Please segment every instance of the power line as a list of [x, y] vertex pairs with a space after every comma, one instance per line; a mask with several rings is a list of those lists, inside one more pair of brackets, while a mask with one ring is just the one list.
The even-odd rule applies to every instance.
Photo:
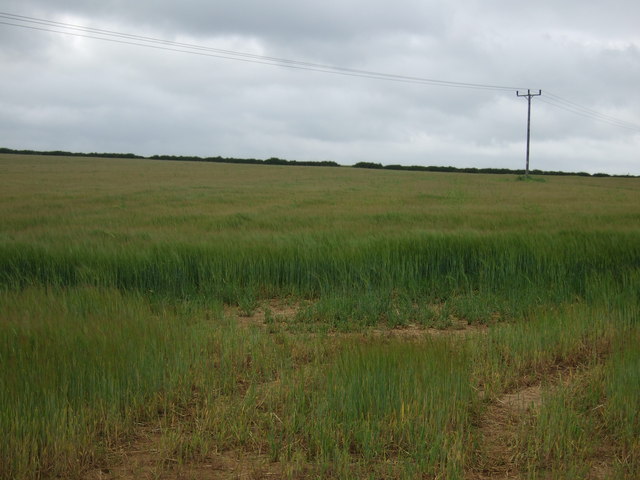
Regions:
[[[259, 64], [308, 71], [405, 83], [468, 89], [502, 91], [525, 90], [522, 87], [451, 81], [350, 68], [255, 54], [169, 40], [78, 25], [4, 12], [0, 12], [0, 18], [10, 21], [0, 21], [1, 25], [11, 26], [26, 29], [53, 33], [76, 37], [179, 53]], [[640, 131], [640, 126], [594, 110], [546, 91], [546, 98], [539, 101], [568, 112], [625, 129]]]
[[621, 128], [624, 128], [629, 130], [640, 131], [640, 126], [631, 122], [625, 121], [609, 115], [604, 114], [562, 98], [548, 92], [547, 96], [551, 98], [540, 99], [541, 102], [562, 110], [600, 122]]
[[564, 111], [596, 121], [607, 124], [617, 127], [640, 132], [640, 127], [634, 125], [629, 123], [622, 123], [622, 121], [613, 121], [602, 118], [595, 115], [591, 115], [577, 109], [570, 108], [564, 105], [551, 101], [547, 99], [540, 99], [541, 102], [547, 104]]
[[581, 105], [569, 100], [563, 98], [552, 93], [547, 93], [545, 95], [561, 103], [582, 111], [589, 114], [603, 118], [606, 118], [615, 121], [619, 121], [619, 119], [609, 115], [603, 114], [597, 111]]
[[4, 22], [0, 21], [0, 24], [33, 30], [62, 34], [77, 37], [86, 38], [155, 49], [225, 59], [310, 71], [407, 83], [413, 83], [458, 88], [505, 91], [513, 91], [519, 87], [465, 82], [450, 81], [349, 68], [254, 54], [229, 50], [213, 48], [195, 44], [184, 43], [150, 37], [59, 22], [13, 14], [0, 11], [0, 17], [18, 23]]

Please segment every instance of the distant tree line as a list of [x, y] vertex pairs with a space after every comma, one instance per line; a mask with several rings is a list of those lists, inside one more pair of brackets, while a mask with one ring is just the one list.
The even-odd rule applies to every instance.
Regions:
[[61, 156], [82, 157], [118, 158], [132, 158], [143, 159], [144, 157], [130, 153], [99, 153], [95, 152], [87, 153], [81, 153], [62, 151], [57, 150], [53, 151], [18, 150], [0, 147], [0, 154], [5, 153], [29, 155]]
[[339, 167], [340, 165], [333, 161], [307, 161], [287, 160], [274, 157], [264, 160], [252, 158], [247, 159], [223, 157], [219, 156], [215, 157], [184, 156], [164, 155], [155, 155], [147, 158], [155, 160], [188, 161], [208, 162], [219, 163], [252, 164], [275, 165], [300, 166], [314, 166]]
[[[396, 170], [434, 172], [447, 172], [460, 173], [483, 174], [503, 174], [524, 175], [524, 169], [490, 168], [461, 168], [449, 166], [406, 166], [395, 164], [387, 165], [383, 165], [379, 163], [365, 162], [358, 162], [352, 167], [357, 168], [373, 169]], [[535, 169], [530, 171], [530, 174], [535, 175], [564, 176], [608, 177], [637, 177], [633, 175], [612, 175], [605, 173], [599, 173], [591, 174], [587, 172], [546, 171]]]
[[82, 153], [62, 151], [51, 151], [19, 150], [0, 147], [0, 154], [7, 153], [15, 154], [32, 155], [59, 156], [82, 157], [121, 158], [162, 160], [200, 162], [251, 164], [279, 165], [298, 166], [315, 166], [338, 167], [341, 165], [333, 161], [307, 161], [287, 160], [274, 157], [264, 160], [252, 158], [247, 159], [239, 158], [228, 158], [219, 156], [215, 157], [186, 156], [166, 155], [155, 155], [148, 157], [141, 156], [131, 153]]
[[[18, 150], [0, 147], [0, 154], [7, 153], [15, 154], [84, 157], [121, 158], [162, 160], [196, 162], [228, 163], [243, 164], [301, 166], [341, 167], [338, 163], [331, 161], [309, 161], [287, 160], [274, 157], [265, 160], [252, 158], [214, 157], [164, 155], [155, 155], [146, 157], [130, 153], [83, 153], [60, 151], [50, 151]], [[483, 174], [501, 174], [524, 175], [524, 170], [518, 169], [496, 168], [461, 168], [449, 166], [405, 166], [397, 164], [385, 165], [372, 162], [359, 162], [352, 166], [356, 168], [394, 170]], [[602, 177], [637, 177], [633, 175], [612, 175], [605, 173], [570, 172], [556, 171], [530, 170], [530, 174], [535, 175]]]

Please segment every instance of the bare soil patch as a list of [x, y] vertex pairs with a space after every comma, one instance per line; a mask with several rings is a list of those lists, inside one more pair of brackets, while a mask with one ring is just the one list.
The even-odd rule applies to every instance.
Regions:
[[282, 469], [279, 464], [270, 462], [269, 458], [265, 455], [235, 451], [212, 454], [200, 461], [195, 461], [184, 463], [164, 453], [162, 435], [159, 430], [152, 430], [148, 427], [143, 427], [133, 442], [125, 446], [118, 452], [114, 453], [114, 461], [112, 465], [90, 471], [84, 476], [84, 480], [220, 480], [240, 479], [251, 480], [274, 478], [281, 478]]
[[[538, 412], [544, 401], [544, 392], [543, 381], [551, 388], [569, 384], [586, 371], [574, 365], [559, 364], [554, 366], [533, 384], [525, 383], [515, 390], [504, 394], [495, 399], [488, 404], [477, 426], [480, 437], [479, 450], [476, 454], [476, 464], [466, 475], [467, 480], [509, 480], [526, 478], [526, 474], [520, 471], [517, 460], [517, 444], [522, 424]], [[592, 480], [601, 480], [613, 477], [612, 455], [602, 449], [590, 460], [591, 470], [586, 478]]]
[[371, 332], [375, 335], [394, 337], [408, 339], [420, 338], [426, 336], [462, 336], [472, 334], [486, 333], [489, 328], [485, 325], [470, 325], [465, 322], [461, 322], [445, 329], [440, 329], [412, 324], [405, 326], [386, 329], [375, 329]]
[[[245, 327], [255, 326], [264, 327], [271, 323], [285, 323], [295, 318], [301, 310], [308, 305], [298, 302], [290, 302], [273, 299], [262, 303], [250, 312], [245, 311], [239, 306], [225, 306], [224, 311], [225, 316], [237, 319], [239, 325]], [[378, 327], [366, 330], [367, 333], [376, 336], [384, 336], [408, 339], [420, 338], [426, 336], [433, 336], [464, 335], [482, 333], [486, 333], [489, 327], [487, 325], [471, 324], [461, 320], [457, 320], [446, 328], [436, 328], [415, 324], [411, 324], [389, 328]], [[331, 335], [339, 336], [354, 335], [350, 333], [331, 332]]]
[[478, 426], [480, 437], [480, 450], [477, 454], [477, 466], [466, 477], [471, 480], [509, 480], [522, 478], [516, 460], [516, 451], [519, 428], [524, 419], [535, 412], [542, 405], [542, 385], [538, 384], [523, 387], [515, 391], [504, 394], [496, 399], [487, 406]]
[[237, 318], [240, 325], [245, 326], [257, 325], [258, 326], [265, 326], [268, 321], [281, 322], [293, 319], [304, 306], [299, 303], [290, 303], [281, 300], [273, 299], [265, 302], [262, 302], [252, 310], [248, 312], [237, 306], [226, 306], [224, 310], [225, 316]]
[[502, 402], [496, 402], [488, 407], [482, 418], [478, 428], [481, 438], [480, 451], [477, 455], [477, 466], [468, 474], [467, 478], [475, 480], [497, 480], [516, 479], [520, 478], [518, 469], [515, 460], [515, 448], [521, 413]]
[[512, 393], [506, 394], [499, 398], [496, 402], [514, 412], [525, 412], [538, 409], [542, 403], [542, 386], [539, 384], [524, 388]]

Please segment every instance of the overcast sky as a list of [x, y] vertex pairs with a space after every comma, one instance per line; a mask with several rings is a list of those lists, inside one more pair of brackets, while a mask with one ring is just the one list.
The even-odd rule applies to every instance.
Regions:
[[[267, 158], [274, 156], [291, 160], [332, 160], [345, 165], [367, 160], [387, 164], [524, 168], [527, 102], [513, 90], [457, 88], [330, 74], [110, 42], [0, 24], [0, 146], [25, 149]], [[133, 0], [3, 0], [0, 9], [5, 13], [269, 57], [436, 80], [541, 90], [543, 95], [532, 99], [531, 169], [640, 174], [640, 2], [636, 0], [540, 0], [536, 3], [513, 0], [397, 0], [390, 2], [363, 0], [214, 0]], [[597, 112], [634, 125], [634, 130], [595, 120]], [[4, 18], [0, 22], [50, 29], [44, 25]]]

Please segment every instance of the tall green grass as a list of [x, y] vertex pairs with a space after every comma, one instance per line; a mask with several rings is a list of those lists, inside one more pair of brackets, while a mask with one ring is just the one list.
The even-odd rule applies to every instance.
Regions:
[[603, 476], [607, 478], [633, 478], [637, 477], [640, 458], [637, 440], [638, 415], [637, 411], [639, 382], [637, 375], [638, 336], [640, 329], [637, 290], [609, 290], [610, 282], [602, 282], [598, 290], [612, 302], [576, 303], [541, 307], [528, 318], [514, 323], [497, 325], [485, 335], [471, 340], [470, 345], [474, 350], [474, 376], [486, 402], [495, 402], [504, 393], [518, 392], [522, 388], [532, 385], [542, 386], [542, 396], [537, 407], [523, 405], [522, 410], [516, 413], [520, 423], [518, 435], [511, 439], [513, 449], [506, 453], [528, 478], [556, 478], [577, 479]]
[[120, 436], [130, 430], [133, 421], [157, 407], [156, 394], [173, 390], [183, 379], [190, 365], [192, 354], [191, 335], [167, 313], [156, 311], [138, 295], [125, 295], [114, 289], [85, 288], [69, 290], [28, 288], [23, 291], [0, 292], [0, 430], [4, 433], [0, 447], [0, 478], [31, 478], [36, 474], [48, 477], [65, 476], [78, 471], [101, 455], [95, 439], [101, 436], [103, 448], [120, 440]]
[[617, 456], [619, 460], [618, 468], [626, 478], [640, 477], [640, 408], [638, 408], [640, 401], [640, 347], [640, 328], [636, 328], [618, 344], [615, 352], [605, 366], [604, 377], [604, 393], [606, 400], [604, 412], [605, 426], [606, 430], [614, 439], [619, 448], [619, 452]]
[[167, 431], [158, 462], [162, 463], [162, 457], [189, 460], [227, 445], [236, 445], [251, 439], [252, 417], [247, 415], [256, 406], [250, 402], [256, 386], [277, 380], [301, 365], [315, 362], [324, 356], [324, 348], [317, 339], [295, 340], [291, 335], [268, 332], [259, 328], [240, 328], [235, 320], [223, 318], [221, 303], [214, 301], [172, 301], [96, 287], [56, 288], [31, 288], [0, 292], [0, 430], [4, 433], [0, 446], [0, 478], [24, 479], [80, 477], [89, 468], [104, 464], [114, 449], [131, 439], [140, 423], [152, 423]]
[[100, 250], [90, 247], [44, 247], [6, 243], [0, 246], [0, 284], [7, 288], [54, 285], [59, 287], [89, 285], [178, 298], [201, 295], [217, 297], [227, 303], [236, 303], [248, 290], [259, 298], [292, 295], [311, 298], [346, 290], [386, 292], [399, 291], [413, 297], [447, 298], [456, 294], [489, 293], [541, 302], [564, 301], [596, 293], [590, 284], [605, 279], [620, 284], [628, 281], [640, 269], [640, 243], [634, 234], [591, 234], [533, 235], [414, 235], [399, 239], [380, 237], [358, 239], [326, 236], [290, 237], [285, 235], [265, 240], [240, 239], [236, 242], [205, 245], [174, 244], [138, 249], [123, 247]]
[[548, 384], [545, 389], [540, 407], [525, 421], [520, 435], [518, 457], [523, 469], [532, 478], [544, 478], [550, 474], [557, 478], [578, 479], [594, 476], [627, 479], [637, 478], [640, 473], [640, 458], [638, 401], [640, 393], [640, 381], [638, 369], [640, 331], [637, 324], [626, 324], [614, 321], [605, 332], [611, 352], [599, 352], [600, 359], [595, 356], [584, 360], [574, 372], [565, 372], [564, 381]]
[[[464, 478], [483, 439], [475, 429], [487, 401], [520, 386], [598, 366], [604, 372], [580, 387], [550, 399], [516, 451], [532, 478], [543, 478], [550, 470], [577, 477], [588, 470], [589, 456], [597, 452], [606, 430], [628, 479], [637, 471], [637, 380], [634, 376], [637, 358], [637, 307], [632, 292], [627, 291], [626, 309], [592, 305], [582, 302], [559, 307], [542, 306], [527, 319], [497, 325], [485, 334], [455, 338], [436, 338], [410, 341], [375, 337], [338, 337], [241, 327], [232, 319], [221, 319], [221, 303], [177, 302], [89, 287], [70, 289], [29, 289], [3, 292], [0, 303], [2, 323], [0, 421], [8, 439], [2, 445], [2, 476], [20, 478], [78, 475], [91, 465], [102, 464], [110, 447], [127, 439], [138, 421], [158, 421], [163, 432], [159, 458], [178, 458], [181, 462], [200, 461], [223, 448], [265, 453], [282, 464], [328, 478], [362, 478], [368, 475], [415, 479], [425, 475]], [[622, 291], [615, 304], [623, 305]], [[573, 464], [571, 472], [561, 465]]]
[[310, 437], [311, 451], [329, 466], [343, 455], [350, 455], [364, 464], [373, 460], [398, 462], [408, 472], [446, 476], [451, 479], [461, 478], [467, 452], [466, 447], [471, 443], [470, 423], [475, 395], [469, 382], [470, 360], [464, 349], [455, 347], [449, 342], [437, 340], [418, 344], [401, 343], [361, 345], [350, 348], [338, 357], [327, 373], [326, 384], [321, 385], [314, 414], [316, 427], [305, 433]]

